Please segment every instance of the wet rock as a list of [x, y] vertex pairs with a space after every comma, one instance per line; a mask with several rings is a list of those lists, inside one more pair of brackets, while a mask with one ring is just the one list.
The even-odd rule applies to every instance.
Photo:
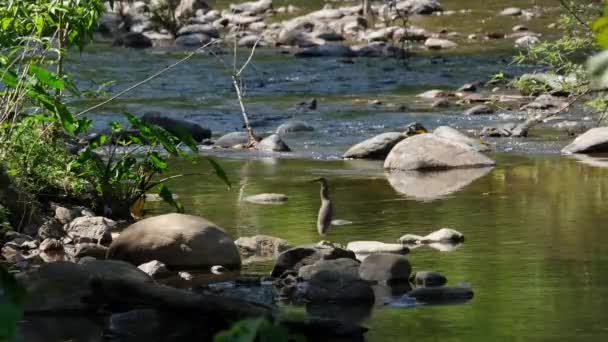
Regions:
[[280, 276], [284, 272], [289, 270], [298, 271], [303, 266], [310, 265], [320, 260], [330, 260], [344, 258], [356, 260], [355, 254], [351, 251], [346, 250], [338, 247], [319, 244], [315, 245], [309, 245], [294, 247], [280, 254], [276, 261], [271, 275], [276, 278]]
[[434, 171], [393, 171], [385, 173], [392, 188], [399, 193], [421, 201], [430, 201], [442, 198], [461, 190], [472, 183], [476, 180], [488, 174], [492, 170], [492, 166], [483, 168], [457, 169]]
[[261, 140], [257, 146], [258, 151], [269, 152], [290, 152], [291, 150], [287, 145], [280, 137], [278, 134], [273, 134]]
[[153, 46], [152, 40], [145, 35], [141, 33], [133, 32], [130, 32], [123, 34], [114, 40], [113, 46], [122, 46], [130, 48], [149, 48]]
[[197, 48], [201, 47], [206, 44], [210, 43], [212, 41], [212, 37], [202, 33], [194, 33], [180, 36], [175, 39], [175, 45], [179, 47], [190, 48]]
[[358, 272], [360, 264], [357, 260], [346, 258], [339, 258], [341, 259], [327, 260], [320, 260], [311, 265], [307, 265], [300, 268], [298, 272], [298, 276], [305, 281], [311, 280], [313, 276], [320, 272], [329, 272], [349, 276], [352, 278], [358, 278]]
[[173, 134], [177, 136], [181, 136], [185, 133], [189, 134], [198, 142], [211, 138], [211, 131], [193, 122], [162, 116], [160, 113], [154, 112], [152, 113], [146, 113], [141, 120], [149, 124], [153, 124], [161, 127]]
[[101, 216], [95, 217], [91, 217], [84, 216], [75, 219], [65, 226], [64, 229], [68, 236], [74, 239], [81, 239], [81, 238], [93, 240], [101, 244], [108, 244], [112, 242], [111, 230], [115, 227], [117, 223], [110, 219]]
[[383, 133], [361, 142], [351, 147], [343, 154], [342, 158], [355, 159], [385, 159], [393, 147], [408, 136], [402, 132], [386, 132], [388, 133]]
[[560, 98], [549, 94], [544, 94], [539, 96], [532, 102], [525, 105], [520, 108], [522, 110], [548, 110], [552, 109], [559, 110], [569, 107], [569, 102], [564, 101]]
[[411, 283], [418, 287], [437, 287], [445, 285], [447, 282], [447, 278], [443, 275], [441, 273], [429, 271], [420, 271], [413, 274], [410, 278]]
[[178, 30], [177, 35], [178, 37], [181, 36], [198, 33], [203, 34], [212, 38], [219, 38], [219, 31], [213, 25], [207, 24], [192, 24], [183, 26]]
[[360, 279], [357, 275], [352, 275], [346, 272], [321, 271], [314, 274], [308, 282], [303, 294], [306, 300], [311, 303], [340, 303], [345, 304], [350, 303], [365, 304], [363, 303], [373, 304], [375, 299], [373, 291], [369, 283]]
[[424, 287], [415, 289], [407, 294], [408, 297], [415, 298], [419, 302], [429, 304], [444, 304], [465, 302], [473, 298], [474, 294], [470, 288], [458, 287]]
[[59, 251], [63, 250], [63, 246], [59, 240], [48, 238], [41, 243], [39, 247], [40, 251], [46, 252], [47, 251]]
[[408, 259], [402, 255], [392, 254], [372, 254], [364, 259], [359, 270], [359, 274], [362, 279], [370, 281], [391, 282], [408, 281], [411, 270], [411, 266]]
[[387, 157], [384, 164], [384, 169], [395, 170], [426, 170], [437, 169], [466, 168], [490, 166], [495, 165], [495, 162], [471, 148], [452, 143], [447, 139], [431, 134], [420, 134], [404, 140], [396, 145], [391, 151]]
[[558, 123], [553, 126], [563, 132], [564, 132], [568, 135], [572, 136], [583, 133], [589, 129], [588, 125], [582, 122], [576, 121], [564, 121]]
[[435, 89], [433, 90], [429, 90], [423, 93], [416, 95], [416, 97], [427, 99], [445, 98], [455, 96], [451, 93], [446, 91]]
[[167, 276], [171, 274], [164, 263], [155, 260], [139, 265], [137, 268], [141, 270], [153, 278], [161, 278]]
[[69, 312], [86, 311], [97, 308], [99, 304], [91, 300], [95, 297], [95, 293], [91, 287], [91, 280], [95, 278], [102, 282], [115, 280], [128, 281], [134, 283], [149, 283], [153, 280], [146, 274], [132, 265], [119, 261], [105, 261], [90, 260], [78, 264], [70, 262], [57, 262], [43, 264], [38, 268], [18, 276], [18, 281], [25, 286], [27, 293], [25, 307], [25, 311], [29, 313], [58, 312]]
[[55, 219], [61, 224], [66, 224], [70, 222], [74, 219], [79, 216], [77, 211], [69, 209], [64, 207], [58, 206], [55, 210]]
[[245, 12], [254, 15], [262, 14], [272, 9], [273, 7], [272, 0], [260, 0], [258, 1], [246, 2], [238, 4], [230, 4], [230, 10], [236, 13], [241, 13]]
[[537, 37], [532, 35], [526, 35], [524, 36], [516, 39], [515, 43], [515, 47], [518, 48], [523, 49], [527, 49], [536, 44], [540, 43], [540, 38]]
[[248, 202], [259, 204], [280, 204], [284, 203], [288, 201], [288, 196], [283, 194], [271, 193], [264, 193], [255, 195], [247, 196], [244, 200]]
[[440, 49], [447, 49], [454, 48], [458, 46], [456, 43], [446, 39], [432, 38], [428, 38], [425, 42], [424, 44], [427, 48], [435, 50]]
[[230, 271], [226, 268], [220, 265], [215, 265], [210, 268], [211, 273], [216, 275], [220, 275], [228, 272]]
[[416, 235], [411, 234], [407, 234], [403, 236], [399, 239], [401, 243], [411, 244], [416, 243], [421, 243], [425, 244], [434, 243], [447, 243], [464, 242], [464, 235], [457, 231], [449, 228], [442, 228], [438, 230], [427, 235], [423, 237]]
[[241, 237], [235, 241], [236, 246], [237, 246], [242, 257], [246, 258], [254, 256], [261, 257], [278, 257], [279, 254], [291, 248], [287, 240], [265, 235], [256, 235], [249, 237]]
[[239, 39], [238, 44], [239, 46], [243, 47], [247, 47], [251, 48], [255, 46], [257, 44], [255, 43], [260, 44], [261, 40], [260, 41], [260, 36], [254, 35], [248, 35]]
[[511, 7], [503, 10], [498, 14], [501, 16], [520, 16], [523, 14], [523, 10], [519, 8]]
[[473, 83], [467, 83], [461, 86], [457, 91], [462, 92], [476, 92], [480, 84], [478, 83], [480, 82], [475, 82]]
[[444, 98], [441, 98], [436, 100], [431, 104], [432, 109], [433, 108], [442, 108], [449, 107], [451, 104], [449, 100]]
[[341, 45], [333, 44], [324, 44], [326, 45], [315, 46], [308, 48], [296, 53], [295, 56], [298, 57], [310, 58], [311, 57], [355, 57], [356, 55], [354, 51], [349, 47]]
[[564, 154], [582, 153], [587, 154], [608, 152], [608, 127], [599, 127], [597, 128], [593, 128], [578, 137], [570, 144], [563, 148], [561, 152]]
[[400, 11], [404, 11], [410, 14], [428, 15], [435, 12], [439, 12], [443, 10], [438, 0], [404, 0], [396, 2], [396, 8]]
[[467, 110], [462, 114], [467, 115], [477, 115], [490, 114], [494, 113], [494, 109], [487, 105], [481, 104], [482, 105], [477, 105]]
[[211, 222], [197, 216], [180, 214], [167, 214], [144, 219], [126, 228], [111, 245], [106, 258], [122, 260], [138, 265], [156, 259], [171, 268], [202, 268], [217, 265], [222, 265], [229, 268], [240, 268], [240, 256], [237, 248], [230, 237], [220, 228]]
[[365, 254], [386, 253], [405, 254], [409, 252], [409, 249], [401, 244], [394, 244], [386, 243], [375, 241], [354, 241], [348, 243], [346, 249], [353, 251], [357, 255]]
[[487, 137], [526, 137], [528, 133], [528, 129], [526, 125], [517, 123], [506, 123], [493, 126], [489, 126], [483, 127], [479, 135]]
[[48, 238], [60, 239], [64, 237], [67, 233], [63, 230], [63, 226], [61, 222], [54, 218], [48, 220], [41, 225], [38, 230], [38, 237], [40, 240], [44, 240]]
[[451, 127], [445, 126], [441, 126], [436, 128], [433, 132], [433, 134], [440, 137], [448, 140], [452, 143], [463, 144], [479, 152], [484, 152], [492, 150], [491, 146], [485, 142], [479, 139], [472, 138]]
[[513, 27], [512, 30], [516, 32], [527, 31], [529, 30], [528, 27], [527, 27], [523, 25], [517, 25]]
[[82, 258], [89, 257], [101, 260], [105, 259], [108, 249], [107, 247], [98, 244], [92, 243], [78, 243], [75, 247], [74, 257], [79, 259]]
[[398, 56], [402, 54], [406, 54], [406, 51], [389, 44], [382, 42], [373, 42], [368, 44], [358, 45], [352, 46], [353, 51], [360, 57], [393, 57]]
[[292, 120], [286, 122], [282, 124], [277, 128], [276, 133], [280, 135], [286, 135], [290, 133], [314, 131], [314, 127], [303, 121]]
[[225, 19], [229, 21], [232, 25], [239, 26], [247, 26], [257, 22], [263, 21], [263, 17], [261, 16], [256, 16], [244, 15], [247, 13], [243, 13], [243, 15], [239, 14], [233, 14], [223, 13], [222, 15], [223, 19]]
[[233, 132], [225, 135], [219, 138], [215, 143], [216, 146], [224, 148], [231, 148], [237, 145], [244, 145], [248, 143], [248, 136], [246, 132]]

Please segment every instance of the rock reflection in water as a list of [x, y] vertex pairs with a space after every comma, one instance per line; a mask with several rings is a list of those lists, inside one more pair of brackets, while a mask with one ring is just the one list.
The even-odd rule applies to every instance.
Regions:
[[482, 168], [457, 169], [438, 171], [397, 171], [385, 172], [390, 185], [398, 192], [412, 198], [423, 201], [430, 201], [435, 200], [458, 191], [467, 186], [477, 179], [482, 177], [489, 173], [493, 168], [491, 167], [486, 167]]
[[103, 319], [98, 317], [87, 317], [80, 315], [31, 315], [24, 318], [20, 323], [18, 329], [18, 341], [37, 342], [55, 342], [74, 341], [101, 342], [105, 341], [103, 335], [103, 328], [104, 326]]
[[457, 249], [463, 245], [463, 243], [461, 242], [454, 243], [450, 242], [434, 242], [436, 243], [420, 244], [403, 244], [411, 250], [419, 248], [425, 246], [435, 249], [441, 252], [451, 252]]
[[575, 159], [580, 163], [595, 167], [606, 168], [608, 168], [608, 155], [598, 156], [594, 156], [583, 154], [574, 154], [570, 157], [573, 157]]

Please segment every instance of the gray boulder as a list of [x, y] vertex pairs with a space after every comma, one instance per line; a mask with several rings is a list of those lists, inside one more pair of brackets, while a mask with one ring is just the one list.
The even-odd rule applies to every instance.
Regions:
[[107, 247], [98, 244], [92, 243], [78, 243], [75, 247], [74, 257], [79, 259], [81, 258], [90, 257], [101, 260], [105, 259], [108, 249]]
[[241, 237], [234, 242], [238, 248], [240, 253], [243, 258], [254, 257], [278, 257], [279, 254], [291, 248], [287, 240], [265, 235], [257, 235], [250, 237]]
[[264, 193], [262, 194], [252, 195], [244, 198], [244, 200], [251, 203], [262, 204], [282, 204], [288, 201], [288, 196], [283, 194], [271, 193]]
[[111, 230], [115, 227], [117, 223], [110, 219], [103, 217], [91, 217], [83, 216], [85, 217], [80, 217], [73, 220], [68, 224], [63, 227], [68, 236], [76, 240], [84, 238], [86, 240], [91, 240], [103, 244], [108, 244], [112, 242]]
[[524, 123], [506, 123], [504, 124], [500, 124], [493, 126], [489, 126], [483, 127], [479, 135], [487, 137], [526, 137], [528, 133], [528, 126]]
[[298, 276], [305, 281], [311, 280], [313, 276], [320, 272], [329, 272], [349, 276], [352, 278], [358, 278], [358, 273], [360, 262], [349, 258], [340, 258], [342, 259], [326, 260], [319, 260], [313, 264], [304, 266], [299, 269]]
[[212, 41], [212, 37], [202, 33], [194, 33], [180, 36], [176, 38], [175, 42], [176, 46], [180, 47], [189, 48], [197, 48], [209, 43]]
[[363, 141], [351, 147], [343, 154], [342, 158], [355, 159], [385, 159], [393, 147], [406, 138], [407, 138], [407, 134], [400, 132], [387, 132], [375, 136], [369, 139]]
[[452, 143], [447, 139], [431, 134], [420, 134], [404, 140], [396, 145], [391, 151], [387, 157], [384, 164], [384, 169], [405, 171], [412, 170], [421, 170], [482, 167], [495, 165], [495, 162], [487, 157], [471, 148]]
[[175, 17], [182, 20], [187, 19], [194, 16], [198, 10], [207, 10], [210, 8], [206, 0], [180, 0], [179, 4], [175, 10]]
[[257, 148], [259, 151], [266, 152], [290, 152], [291, 150], [287, 145], [280, 137], [278, 134], [273, 134], [263, 139], [258, 143]]
[[43, 252], [54, 251], [61, 251], [64, 249], [62, 244], [58, 240], [50, 238], [48, 238], [43, 241], [42, 242], [39, 247], [39, 250]]
[[465, 302], [473, 298], [474, 294], [470, 288], [460, 287], [420, 287], [422, 288], [417, 288], [407, 294], [408, 297], [415, 298], [417, 302], [429, 304], [439, 304], [460, 303]]
[[428, 15], [443, 10], [438, 0], [402, 0], [396, 2], [396, 8], [401, 11], [405, 11], [410, 14]]
[[475, 115], [490, 114], [494, 113], [494, 111], [490, 106], [482, 104], [480, 104], [468, 109], [464, 113], [464, 115]]
[[395, 254], [372, 254], [364, 259], [359, 269], [359, 274], [362, 279], [370, 281], [391, 282], [408, 281], [411, 271], [411, 266], [408, 259], [404, 256]]
[[289, 270], [294, 271], [298, 271], [303, 266], [310, 265], [320, 260], [330, 260], [344, 258], [356, 260], [355, 254], [351, 251], [345, 250], [339, 247], [318, 244], [316, 245], [308, 245], [295, 247], [281, 253], [277, 259], [271, 274], [274, 277], [280, 277], [284, 272]]
[[491, 146], [485, 142], [479, 139], [472, 138], [451, 127], [447, 126], [441, 126], [436, 128], [433, 132], [433, 134], [440, 137], [448, 140], [453, 143], [463, 144], [479, 152], [484, 152], [493, 150]]
[[239, 39], [238, 44], [239, 46], [244, 47], [253, 48], [256, 44], [256, 43], [260, 44], [261, 42], [260, 37], [256, 35], [247, 35]]
[[224, 148], [230, 148], [234, 147], [238, 145], [243, 145], [248, 143], [248, 136], [246, 132], [233, 132], [222, 136], [215, 143], [216, 146]]
[[346, 248], [351, 251], [358, 255], [367, 254], [386, 253], [405, 254], [409, 252], [409, 249], [405, 246], [401, 244], [392, 244], [375, 241], [354, 241], [347, 244]]
[[230, 4], [230, 9], [235, 13], [244, 13], [242, 12], [248, 13], [252, 15], [262, 14], [272, 9], [272, 0], [260, 0], [258, 1], [246, 2], [238, 4]]
[[429, 49], [437, 50], [438, 49], [447, 49], [454, 48], [458, 46], [459, 45], [454, 42], [446, 39], [434, 38], [429, 38], [425, 41], [424, 45]]
[[180, 136], [184, 133], [190, 134], [197, 142], [201, 142], [202, 140], [211, 138], [211, 131], [193, 122], [163, 116], [159, 113], [147, 113], [140, 119], [144, 122], [158, 126], [163, 128], [176, 136]]
[[561, 152], [565, 154], [583, 153], [587, 154], [608, 152], [608, 127], [599, 127], [597, 128], [593, 128], [578, 137], [570, 144], [563, 148]]
[[141, 33], [133, 32], [129, 32], [120, 36], [115, 39], [112, 45], [115, 46], [121, 46], [131, 48], [149, 48], [153, 46], [152, 40], [145, 35]]
[[447, 278], [442, 274], [437, 272], [427, 271], [420, 271], [413, 274], [410, 278], [411, 283], [418, 287], [436, 287], [445, 285], [447, 282]]
[[357, 276], [346, 272], [337, 272], [326, 270], [315, 273], [304, 288], [304, 296], [307, 302], [312, 303], [321, 303], [360, 304], [373, 304], [375, 300], [373, 289], [368, 282], [361, 279]]
[[326, 44], [324, 45], [314, 46], [303, 50], [295, 54], [296, 57], [304, 57], [308, 58], [313, 57], [355, 57], [356, 53], [349, 47], [343, 45], [333, 44]]
[[292, 120], [286, 122], [282, 124], [277, 128], [276, 133], [280, 135], [286, 135], [290, 133], [314, 131], [314, 128], [310, 125], [302, 121]]
[[511, 7], [503, 10], [498, 14], [501, 16], [520, 16], [523, 14], [523, 10], [519, 8]]
[[122, 260], [138, 265], [153, 260], [158, 260], [170, 268], [208, 268], [215, 265], [222, 265], [228, 268], [240, 268], [240, 256], [237, 248], [230, 237], [219, 227], [203, 218], [191, 215], [177, 214], [166, 214], [145, 219], [134, 224], [125, 229], [111, 245], [106, 258]]
[[560, 110], [565, 108], [569, 106], [569, 103], [565, 101], [558, 97], [547, 94], [542, 94], [536, 98], [533, 102], [527, 104], [521, 107], [521, 110]]
[[219, 31], [213, 25], [207, 24], [193, 24], [191, 25], [186, 25], [180, 28], [177, 33], [177, 36], [189, 35], [190, 34], [200, 33], [212, 38], [219, 38]]

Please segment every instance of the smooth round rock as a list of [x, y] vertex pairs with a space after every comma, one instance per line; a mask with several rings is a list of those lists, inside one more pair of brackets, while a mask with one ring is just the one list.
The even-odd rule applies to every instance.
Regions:
[[351, 147], [344, 153], [342, 157], [348, 159], [385, 159], [393, 147], [407, 137], [406, 134], [399, 132], [387, 132], [375, 136], [369, 139], [363, 141]]
[[290, 133], [301, 132], [305, 132], [314, 131], [314, 128], [310, 125], [302, 121], [298, 121], [294, 120], [295, 121], [288, 121], [282, 124], [277, 128], [276, 133], [280, 135], [286, 135]]
[[410, 277], [411, 267], [409, 260], [404, 256], [395, 254], [386, 254], [372, 254], [364, 259], [360, 266], [359, 273], [361, 279], [372, 281], [384, 281], [388, 282], [399, 281], [408, 281], [409, 277]]
[[570, 144], [563, 148], [561, 152], [564, 154], [583, 153], [589, 154], [594, 153], [608, 152], [608, 127], [599, 127], [597, 128], [593, 128], [578, 137]]

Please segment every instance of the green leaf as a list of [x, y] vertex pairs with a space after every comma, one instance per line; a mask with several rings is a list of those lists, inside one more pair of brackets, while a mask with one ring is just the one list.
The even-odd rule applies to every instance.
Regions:
[[70, 134], [74, 133], [75, 124], [76, 120], [75, 116], [69, 111], [65, 105], [57, 101], [55, 104], [56, 113], [59, 117], [63, 128]]
[[7, 87], [13, 87], [17, 86], [18, 82], [18, 78], [17, 78], [16, 74], [9, 70], [0, 70], [0, 81], [4, 83]]
[[198, 153], [198, 145], [196, 141], [192, 136], [189, 131], [185, 129], [180, 127], [181, 128], [174, 129], [172, 133], [182, 142], [183, 142], [189, 147], [192, 152], [197, 153]]
[[214, 159], [210, 158], [206, 158], [206, 159], [210, 164], [214, 170], [216, 174], [230, 189], [231, 185], [231, 184], [224, 170], [223, 169]]
[[182, 204], [175, 200], [172, 193], [166, 185], [162, 184], [159, 185], [158, 193], [163, 200], [165, 202], [174, 207], [178, 213], [182, 213], [184, 212], [184, 208]]
[[162, 172], [166, 170], [167, 170], [168, 166], [167, 162], [162, 158], [158, 152], [153, 152], [149, 154], [148, 158], [151, 164], [157, 172]]
[[29, 72], [33, 75], [43, 84], [51, 87], [55, 89], [61, 90], [65, 89], [65, 85], [63, 81], [56, 76], [55, 74], [44, 68], [34, 64], [29, 65]]

